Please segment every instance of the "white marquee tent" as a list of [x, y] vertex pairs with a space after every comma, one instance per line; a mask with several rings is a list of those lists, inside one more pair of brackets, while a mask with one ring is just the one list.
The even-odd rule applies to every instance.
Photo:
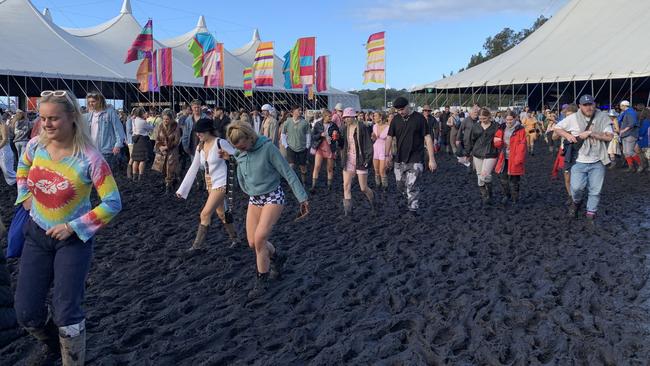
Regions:
[[[458, 90], [471, 93], [484, 92], [495, 94], [500, 91], [513, 90], [512, 86], [519, 85], [519, 91], [526, 90], [529, 97], [535, 87], [538, 94], [546, 83], [546, 92], [542, 92], [542, 101], [549, 93], [560, 94], [567, 85], [569, 94], [589, 91], [595, 94], [600, 90], [602, 99], [608, 99], [607, 93], [623, 95], [627, 93], [634, 94], [641, 86], [640, 78], [646, 79], [650, 74], [650, 48], [644, 46], [646, 37], [650, 32], [650, 22], [646, 22], [645, 15], [650, 14], [650, 0], [571, 0], [540, 28], [512, 49], [488, 61], [459, 73], [440, 80], [412, 88], [412, 92], [434, 91], [440, 93]], [[616, 95], [610, 95], [609, 100], [613, 99]], [[614, 80], [613, 86], [607, 84]]]
[[[123, 63], [126, 52], [131, 43], [143, 28], [132, 14], [130, 0], [124, 0], [120, 14], [106, 22], [90, 28], [77, 29], [63, 28], [54, 23], [48, 9], [40, 13], [29, 0], [0, 0], [0, 40], [0, 54], [2, 58], [0, 65], [0, 87], [4, 76], [11, 77], [25, 77], [25, 89], [20, 82], [15, 82], [24, 94], [28, 92], [27, 78], [38, 78], [80, 80], [89, 80], [93, 82], [136, 83], [135, 76], [139, 62]], [[155, 41], [155, 48], [173, 47], [173, 77], [175, 86], [199, 89], [203, 89], [203, 79], [194, 78], [191, 66], [193, 59], [187, 48], [188, 43], [197, 32], [209, 32], [204, 17], [200, 16], [197, 26], [185, 34], [172, 39]], [[224, 50], [225, 89], [243, 89], [242, 71], [252, 65], [260, 41], [259, 32], [255, 30], [252, 41], [235, 51]], [[285, 90], [283, 86], [282, 59], [275, 55], [274, 70], [274, 86], [270, 88], [256, 88], [256, 92], [261, 92], [304, 95], [302, 90]], [[337, 102], [359, 109], [358, 96], [331, 88], [326, 92], [316, 94], [327, 97], [330, 109]], [[154, 36], [156, 27], [154, 18]]]

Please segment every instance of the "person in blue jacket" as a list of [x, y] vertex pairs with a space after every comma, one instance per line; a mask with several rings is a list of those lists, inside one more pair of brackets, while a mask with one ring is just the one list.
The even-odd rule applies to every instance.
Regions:
[[638, 117], [636, 111], [631, 107], [629, 101], [624, 100], [620, 103], [621, 113], [619, 116], [620, 137], [622, 141], [622, 149], [624, 157], [628, 165], [628, 172], [632, 172], [636, 171], [635, 164], [640, 166], [640, 158], [636, 154], [634, 150], [639, 136], [639, 130]]
[[650, 158], [650, 150], [649, 146], [650, 142], [650, 109], [646, 108], [641, 112], [640, 117], [641, 122], [640, 125], [639, 134], [637, 142], [637, 146], [639, 151], [638, 155], [641, 163], [638, 172], [640, 173], [648, 169], [648, 165]]
[[113, 171], [122, 147], [126, 138], [125, 132], [117, 112], [112, 106], [108, 106], [103, 95], [99, 93], [89, 93], [86, 98], [88, 111], [84, 116], [90, 132], [91, 139]]
[[278, 275], [278, 267], [284, 259], [279, 256], [277, 247], [271, 244], [268, 240], [274, 225], [278, 222], [285, 205], [285, 195], [281, 185], [281, 178], [285, 179], [289, 184], [300, 205], [301, 217], [307, 216], [309, 210], [308, 197], [303, 185], [294, 171], [280, 153], [277, 147], [266, 136], [260, 136], [255, 132], [250, 124], [243, 122], [232, 122], [228, 128], [227, 137], [231, 144], [237, 149], [235, 156], [237, 163], [237, 178], [242, 191], [250, 196], [247, 210], [246, 225], [246, 232], [249, 246], [256, 251], [257, 271], [257, 280], [254, 287], [249, 294], [249, 298], [253, 299], [259, 297], [266, 291], [271, 274]]

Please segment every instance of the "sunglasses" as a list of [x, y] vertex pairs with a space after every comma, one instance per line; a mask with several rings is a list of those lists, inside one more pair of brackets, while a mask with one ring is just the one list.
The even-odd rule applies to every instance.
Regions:
[[53, 90], [46, 90], [41, 92], [40, 96], [43, 97], [51, 96], [52, 95], [56, 97], [63, 97], [67, 96], [67, 91], [61, 90], [51, 91]]

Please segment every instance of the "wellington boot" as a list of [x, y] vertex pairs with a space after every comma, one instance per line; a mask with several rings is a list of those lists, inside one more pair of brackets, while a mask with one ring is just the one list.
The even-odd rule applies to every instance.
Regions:
[[79, 333], [79, 334], [73, 337], [60, 336], [61, 350], [62, 360], [63, 366], [83, 366], [85, 363], [86, 341], [86, 333], [84, 328]]
[[253, 289], [249, 291], [248, 296], [249, 300], [254, 300], [259, 298], [265, 294], [269, 286], [270, 276], [268, 272], [266, 273], [258, 273], [256, 279]]
[[28, 355], [25, 365], [55, 365], [61, 356], [59, 337], [59, 333], [58, 329], [50, 319], [43, 328], [28, 328], [27, 331], [34, 337], [41, 343]]
[[195, 239], [193, 243], [191, 248], [188, 250], [192, 251], [200, 249], [202, 249], [204, 242], [205, 242], [208, 229], [208, 226], [200, 224], [197, 230], [196, 238]]
[[343, 202], [344, 211], [344, 215], [349, 218], [352, 214], [352, 200], [350, 199], [344, 199]]

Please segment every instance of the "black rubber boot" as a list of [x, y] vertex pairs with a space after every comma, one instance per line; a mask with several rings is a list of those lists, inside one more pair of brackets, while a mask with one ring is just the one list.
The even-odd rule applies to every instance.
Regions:
[[275, 246], [275, 253], [271, 256], [270, 261], [270, 268], [269, 275], [271, 279], [277, 279], [281, 277], [283, 266], [286, 260], [286, 256]]
[[59, 339], [59, 333], [58, 329], [50, 319], [43, 328], [30, 328], [26, 330], [40, 342], [28, 357], [25, 363], [27, 365], [40, 365], [44, 366], [55, 365], [57, 361], [61, 358], [60, 344]]
[[488, 192], [487, 185], [483, 186], [479, 186], [480, 193], [483, 204], [485, 204], [489, 203], [489, 196]]
[[501, 204], [506, 205], [510, 199], [511, 193], [511, 191], [508, 180], [502, 180], [500, 181], [503, 195], [503, 197], [501, 201]]
[[229, 248], [235, 248], [239, 245], [240, 241], [236, 231], [234, 225], [230, 223], [224, 223], [224, 227], [228, 236], [230, 241], [230, 245]]
[[375, 175], [375, 185], [377, 188], [381, 187], [382, 183], [381, 178], [379, 175]]
[[317, 179], [312, 178], [312, 184], [310, 190], [310, 194], [314, 194], [316, 191], [316, 187]]
[[268, 288], [269, 284], [270, 276], [268, 272], [266, 273], [258, 273], [256, 279], [253, 289], [248, 293], [248, 298], [251, 300], [257, 299], [265, 294]]
[[330, 178], [327, 182], [327, 191], [331, 191], [332, 189], [332, 181]]
[[388, 177], [381, 177], [382, 188], [385, 193], [388, 189]]
[[571, 218], [577, 218], [579, 210], [580, 210], [580, 203], [578, 202], [573, 202], [569, 205], [568, 212], [568, 217]]
[[188, 250], [192, 251], [200, 249], [202, 249], [204, 242], [205, 242], [208, 229], [208, 226], [200, 224], [199, 225], [196, 236], [191, 248]]
[[485, 183], [485, 186], [487, 190], [487, 202], [485, 203], [489, 204], [491, 203], [493, 194], [492, 188], [492, 184], [490, 183]]
[[371, 210], [374, 213], [376, 213], [376, 209], [375, 196], [373, 191], [369, 188], [367, 188], [365, 192], [364, 192], [369, 202]]
[[519, 183], [512, 183], [510, 191], [511, 195], [511, 199], [513, 204], [517, 204], [519, 200], [519, 193], [520, 188]]

